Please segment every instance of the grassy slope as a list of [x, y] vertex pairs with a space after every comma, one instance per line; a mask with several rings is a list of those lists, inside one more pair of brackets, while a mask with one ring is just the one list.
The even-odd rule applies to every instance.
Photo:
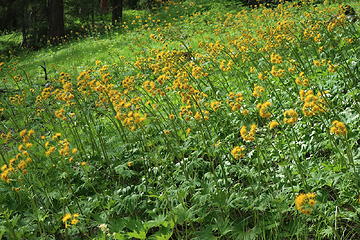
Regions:
[[[120, 30], [110, 33], [68, 42], [58, 46], [48, 47], [42, 49], [38, 51], [24, 51], [18, 53], [5, 63], [11, 65], [15, 64], [18, 70], [22, 72], [27, 72], [32, 78], [43, 79], [43, 72], [40, 66], [45, 62], [47, 66], [50, 75], [64, 71], [73, 73], [77, 73], [89, 66], [94, 65], [96, 60], [100, 60], [106, 63], [116, 62], [119, 55], [134, 60], [143, 47], [150, 48], [156, 45], [148, 39], [151, 29], [164, 26], [168, 22], [174, 22], [178, 25], [182, 24], [180, 20], [173, 17], [175, 14], [180, 16], [180, 12], [177, 10], [170, 9], [171, 12], [164, 10], [157, 14], [152, 14], [146, 15], [145, 11], [125, 11], [125, 22], [127, 26], [125, 31]], [[161, 20], [161, 22], [150, 28], [146, 28], [142, 23], [136, 22], [139, 16], [143, 19], [150, 17]], [[11, 44], [19, 43], [19, 36], [13, 34], [0, 37], [5, 42], [12, 38]], [[189, 14], [197, 8], [185, 10], [183, 14]], [[0, 72], [0, 77], [3, 76], [4, 72]], [[146, 43], [141, 46], [141, 42]]]
[[[33, 78], [41, 80], [43, 77], [43, 71], [40, 66], [45, 62], [48, 67], [49, 74], [59, 73], [63, 71], [71, 73], [77, 73], [89, 66], [94, 65], [95, 61], [98, 60], [108, 63], [116, 62], [118, 57], [123, 56], [130, 60], [133, 60], [145, 52], [152, 48], [160, 48], [162, 44], [157, 44], [149, 40], [149, 35], [156, 29], [162, 29], [171, 22], [171, 26], [167, 28], [169, 32], [174, 32], [176, 36], [180, 32], [184, 32], [187, 42], [197, 43], [198, 41], [203, 40], [205, 35], [216, 36], [208, 27], [213, 30], [217, 23], [211, 16], [220, 15], [227, 12], [235, 12], [234, 5], [230, 5], [223, 2], [208, 3], [207, 1], [197, 1], [197, 4], [181, 11], [177, 8], [161, 9], [158, 13], [146, 15], [143, 11], [138, 11], [132, 10], [125, 14], [125, 21], [129, 30], [121, 31], [121, 30], [107, 34], [64, 43], [59, 46], [47, 47], [37, 51], [24, 51], [17, 54], [5, 63], [11, 65], [15, 63], [17, 69], [21, 72], [25, 72]], [[188, 16], [200, 10], [204, 12], [206, 21], [197, 21], [196, 26], [188, 24]], [[144, 20], [149, 17], [160, 20], [159, 23], [148, 28], [144, 23], [139, 23], [137, 16]], [[236, 9], [241, 11], [241, 5]], [[174, 45], [179, 46], [179, 41]], [[0, 77], [5, 73], [0, 72]], [[207, 29], [203, 31], [199, 31], [199, 29]], [[3, 36], [6, 40], [9, 36]], [[17, 36], [17, 43], [19, 40], [19, 36]], [[227, 8], [228, 5], [232, 7]]]
[[[66, 43], [60, 46], [48, 47], [38, 51], [24, 52], [12, 58], [8, 63], [11, 64], [16, 63], [17, 68], [28, 73], [32, 77], [42, 78], [43, 73], [40, 67], [45, 62], [48, 67], [49, 74], [58, 73], [64, 71], [76, 73], [89, 66], [93, 65], [96, 60], [110, 63], [116, 61], [119, 56], [125, 56], [126, 58], [134, 60], [145, 46], [149, 48], [155, 47], [153, 42], [148, 41], [148, 37], [151, 31], [157, 27], [145, 29], [137, 23], [134, 30], [121, 33], [121, 31], [98, 37], [79, 40]], [[181, 12], [172, 9], [171, 14], [163, 10], [157, 18], [169, 22], [173, 22], [173, 28], [168, 31], [185, 31], [188, 37], [187, 42], [191, 42], [191, 39], [203, 40], [203, 32], [198, 33], [198, 29], [205, 28], [210, 23], [210, 25], [216, 25], [212, 18], [207, 18], [209, 22], [197, 22], [196, 28], [186, 25], [187, 18], [173, 18], [166, 15], [174, 16], [183, 14], [185, 16], [199, 9], [212, 7], [212, 10], [206, 13], [214, 15], [224, 12], [233, 12], [237, 10], [233, 8], [227, 8], [222, 3], [214, 5], [203, 5], [199, 8], [187, 9]], [[141, 16], [146, 20], [146, 14], [142, 11], [129, 11], [125, 18], [129, 25], [135, 19], [136, 20], [135, 16]], [[360, 2], [351, 0], [347, 2], [360, 13]], [[161, 29], [166, 23], [162, 23], [158, 25]], [[212, 32], [207, 30], [206, 34], [214, 35]], [[14, 35], [11, 39], [18, 38]], [[146, 44], [141, 46], [141, 41]], [[4, 74], [0, 71], [0, 77]]]

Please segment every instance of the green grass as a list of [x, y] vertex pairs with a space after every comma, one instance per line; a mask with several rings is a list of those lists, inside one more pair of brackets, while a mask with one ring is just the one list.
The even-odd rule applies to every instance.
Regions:
[[[186, 32], [192, 38], [198, 39], [193, 25], [189, 30], [188, 25], [184, 30], [183, 20], [179, 16], [187, 16], [198, 10], [218, 9], [219, 12], [224, 9], [223, 4], [212, 5], [204, 1], [181, 11], [182, 15], [179, 14], [179, 9], [175, 8], [171, 8], [148, 14], [143, 10], [128, 10], [124, 11], [124, 21], [127, 27], [126, 28], [103, 34], [99, 34], [95, 33], [93, 37], [66, 42], [58, 46], [54, 46], [46, 47], [38, 51], [18, 51], [6, 62], [10, 65], [16, 63], [17, 69], [22, 72], [26, 72], [31, 76], [36, 76], [37, 79], [42, 79], [43, 75], [43, 71], [41, 67], [44, 63], [48, 66], [48, 71], [50, 75], [58, 73], [65, 69], [69, 72], [76, 74], [86, 67], [94, 64], [97, 59], [106, 63], [116, 62], [119, 56], [124, 56], [129, 59], [134, 60], [138, 54], [157, 45], [158, 44], [149, 45], [148, 37], [150, 34], [151, 29], [162, 28], [168, 23], [173, 23], [174, 25], [170, 31], [174, 31], [177, 34], [182, 31]], [[11, 34], [2, 36], [3, 42], [8, 42], [7, 45], [0, 48], [5, 50], [12, 51], [6, 47], [10, 44], [14, 46], [21, 44], [21, 34]], [[132, 23], [139, 17], [146, 19], [150, 16], [153, 18], [161, 20], [161, 22], [152, 26], [147, 30], [142, 30], [147, 27], [142, 23]], [[199, 22], [197, 28], [206, 28], [205, 22]], [[0, 72], [1, 78], [5, 72]], [[109, 16], [105, 16], [105, 19], [109, 20]], [[211, 19], [209, 16], [205, 19]]]

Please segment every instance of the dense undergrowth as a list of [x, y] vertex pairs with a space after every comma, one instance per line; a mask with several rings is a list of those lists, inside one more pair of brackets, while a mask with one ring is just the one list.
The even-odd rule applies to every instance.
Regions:
[[[28, 65], [29, 56], [0, 63], [2, 80], [0, 113], [1, 121], [0, 238], [11, 239], [360, 239], [360, 179], [359, 175], [360, 153], [360, 92], [359, 88], [360, 66], [359, 22], [344, 13], [345, 3], [319, 5], [286, 3], [275, 8], [246, 9], [214, 2], [202, 5], [191, 0], [168, 6], [157, 14], [160, 19], [170, 12], [191, 10], [189, 16], [179, 16], [179, 21], [141, 27], [129, 33], [109, 36], [110, 50], [95, 53], [96, 62], [85, 67], [86, 60], [77, 66], [70, 57], [59, 67], [62, 58], [54, 59], [54, 64], [47, 62], [48, 79]], [[126, 54], [108, 57], [107, 51], [119, 51], [117, 42], [126, 46]], [[101, 40], [85, 39], [59, 48], [82, 46]], [[48, 48], [30, 56], [40, 58], [56, 48]], [[359, 12], [360, 3], [348, 2]], [[144, 22], [148, 15], [137, 19]]]

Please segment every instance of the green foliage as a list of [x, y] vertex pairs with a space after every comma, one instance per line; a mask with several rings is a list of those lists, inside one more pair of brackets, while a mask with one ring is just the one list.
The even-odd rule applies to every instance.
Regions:
[[[0, 90], [0, 169], [0, 239], [278, 239], [358, 239], [360, 235], [359, 148], [360, 127], [359, 88], [359, 23], [352, 23], [339, 14], [340, 5], [294, 7], [288, 3], [273, 9], [262, 8], [249, 10], [233, 5], [220, 5], [220, 1], [185, 2], [167, 5], [155, 12], [127, 10], [122, 29], [111, 29], [88, 38], [23, 54], [0, 63], [2, 86]], [[357, 12], [360, 7], [358, 2], [350, 2]], [[286, 116], [288, 109], [296, 111], [297, 115]], [[304, 107], [313, 101], [317, 104]], [[45, 82], [44, 68], [48, 77]], [[257, 129], [250, 130], [253, 123]]]

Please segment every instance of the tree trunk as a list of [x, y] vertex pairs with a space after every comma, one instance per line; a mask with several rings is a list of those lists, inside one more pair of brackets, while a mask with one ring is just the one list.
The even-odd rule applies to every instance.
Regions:
[[128, 2], [128, 5], [130, 9], [136, 9], [137, 8], [138, 0], [132, 0]]
[[112, 23], [113, 25], [117, 25], [117, 24], [122, 22], [122, 20], [123, 0], [112, 0]]
[[[4, 8], [5, 16], [1, 17], [1, 21], [2, 21], [0, 24], [1, 29], [15, 30], [17, 27], [18, 26], [17, 21], [17, 12], [19, 15], [19, 9], [17, 9], [13, 1], [8, 3], [5, 3], [9, 5], [2, 6], [0, 6]], [[20, 10], [20, 11], [22, 15], [22, 10]]]
[[107, 13], [109, 9], [109, 7], [108, 0], [100, 0], [100, 8], [103, 13]]
[[22, 38], [21, 47], [27, 47], [28, 43], [27, 38], [27, 28], [26, 23], [27, 18], [27, 14], [26, 10], [27, 6], [25, 3], [20, 6], [21, 16], [21, 26]]
[[64, 25], [64, 5], [63, 0], [49, 0], [48, 5], [49, 18], [48, 19], [48, 26], [49, 30], [48, 35], [51, 41], [58, 41], [60, 37], [64, 36], [65, 32]]

